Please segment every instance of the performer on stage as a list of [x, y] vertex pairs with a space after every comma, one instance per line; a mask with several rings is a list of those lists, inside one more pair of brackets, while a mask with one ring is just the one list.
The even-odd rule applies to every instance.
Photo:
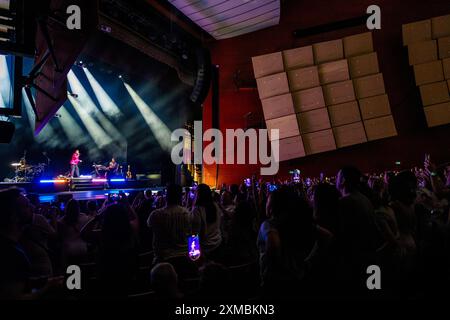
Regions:
[[109, 178], [114, 176], [117, 175], [118, 168], [118, 164], [115, 159], [114, 157], [113, 157], [110, 162], [107, 169], [108, 169], [107, 173], [107, 177]]
[[77, 177], [79, 177], [79, 170], [78, 163], [80, 163], [83, 161], [79, 159], [80, 155], [80, 153], [78, 149], [77, 149], [72, 156], [70, 163], [71, 166], [70, 177], [73, 178], [75, 173], [76, 178]]

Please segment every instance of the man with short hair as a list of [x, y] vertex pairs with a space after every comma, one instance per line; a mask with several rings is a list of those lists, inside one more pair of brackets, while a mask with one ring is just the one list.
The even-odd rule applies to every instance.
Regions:
[[182, 200], [182, 188], [178, 185], [170, 185], [167, 189], [166, 202], [166, 206], [152, 212], [147, 221], [147, 225], [153, 230], [153, 248], [155, 256], [155, 263], [165, 261], [170, 258], [178, 257], [187, 255], [187, 238], [191, 232], [191, 220], [189, 211], [185, 208], [181, 206]]

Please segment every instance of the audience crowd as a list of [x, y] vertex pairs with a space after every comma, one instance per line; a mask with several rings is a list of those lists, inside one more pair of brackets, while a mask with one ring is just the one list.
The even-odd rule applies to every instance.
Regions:
[[[156, 193], [149, 191], [127, 195], [123, 193], [102, 201], [79, 201], [71, 199], [64, 203], [64, 211], [59, 203], [41, 203], [32, 195], [27, 195], [19, 189], [0, 190], [0, 297], [8, 299], [88, 299], [117, 298], [158, 300], [163, 299], [204, 299], [237, 298], [251, 301], [267, 298], [338, 298], [347, 297], [370, 298], [416, 298], [437, 295], [450, 285], [450, 166], [436, 167], [427, 156], [423, 168], [380, 174], [363, 174], [354, 166], [343, 167], [334, 178], [320, 177], [268, 183], [253, 178], [239, 185], [223, 186], [216, 191], [204, 184], [188, 188], [172, 185]], [[68, 265], [78, 265], [81, 271], [81, 290], [67, 290], [65, 281]], [[367, 267], [378, 265], [381, 272], [381, 290], [367, 290]], [[199, 235], [201, 255], [196, 261], [189, 258], [188, 237], [192, 235]]]

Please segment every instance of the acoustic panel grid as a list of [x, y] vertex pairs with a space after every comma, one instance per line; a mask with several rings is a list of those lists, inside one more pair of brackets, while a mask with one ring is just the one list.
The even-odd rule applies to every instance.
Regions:
[[385, 89], [383, 76], [380, 72], [377, 55], [374, 49], [371, 32], [368, 32], [330, 41], [255, 57], [252, 58], [254, 72], [266, 123], [268, 129], [279, 129], [280, 161], [288, 160], [398, 135]]
[[450, 15], [446, 15], [402, 25], [403, 45], [407, 46], [409, 62], [414, 71], [415, 82], [419, 89], [423, 107], [428, 127], [432, 127], [449, 124], [450, 122]]

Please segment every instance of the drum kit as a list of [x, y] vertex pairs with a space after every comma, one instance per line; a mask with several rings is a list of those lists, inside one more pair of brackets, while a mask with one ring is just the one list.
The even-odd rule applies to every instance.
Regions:
[[15, 176], [11, 180], [16, 183], [27, 182], [31, 182], [35, 179], [41, 177], [44, 172], [47, 164], [41, 163], [34, 165], [27, 164], [26, 159], [26, 153], [23, 158], [21, 158], [19, 162], [11, 163], [11, 166], [14, 167], [15, 172]]

